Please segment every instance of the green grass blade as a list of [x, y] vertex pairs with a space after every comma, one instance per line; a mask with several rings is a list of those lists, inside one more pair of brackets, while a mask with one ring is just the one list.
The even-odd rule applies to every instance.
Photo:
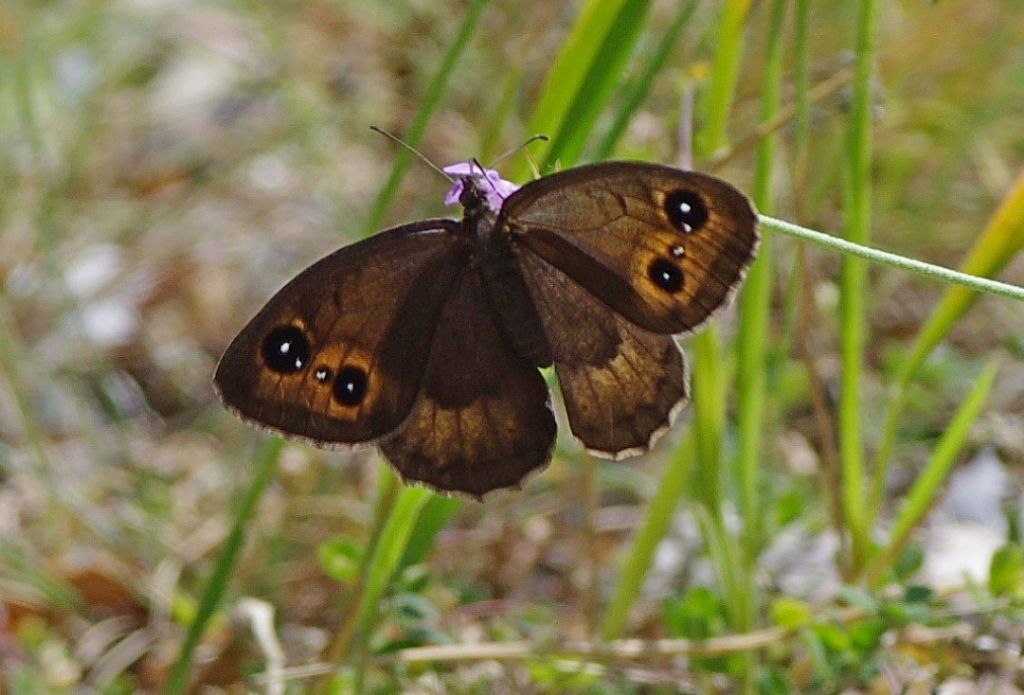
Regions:
[[621, 80], [624, 69], [640, 36], [644, 21], [649, 10], [650, 0], [626, 0], [620, 8], [586, 71], [585, 75], [570, 103], [564, 119], [551, 141], [541, 170], [553, 168], [557, 163], [567, 167], [576, 163], [583, 151], [589, 136], [599, 116]]
[[795, 69], [794, 82], [795, 117], [794, 132], [794, 160], [796, 167], [796, 182], [799, 187], [806, 179], [807, 161], [810, 139], [810, 55], [809, 26], [810, 0], [796, 0], [794, 35]]
[[744, 28], [752, 5], [751, 0], [727, 0], [722, 11], [709, 89], [702, 95], [700, 111], [706, 127], [696, 135], [695, 142], [698, 153], [706, 157], [711, 155], [726, 144], [728, 121], [734, 99], [742, 53]]
[[[410, 128], [402, 137], [407, 144], [414, 148], [419, 146], [427, 126], [447, 86], [448, 80], [471, 37], [480, 16], [488, 0], [473, 0], [467, 11], [458, 32], [443, 61], [441, 67], [427, 88]], [[412, 160], [413, 154], [406, 148], [398, 148], [395, 152], [394, 162], [389, 176], [374, 202], [363, 229], [363, 236], [367, 236], [377, 231], [380, 227], [391, 203], [397, 193], [400, 183]]]
[[916, 479], [897, 517], [886, 549], [871, 566], [868, 575], [873, 581], [877, 581], [903, 549], [912, 532], [935, 503], [939, 491], [962, 449], [971, 427], [979, 415], [992, 387], [998, 368], [994, 361], [988, 364], [979, 377], [973, 389], [960, 407], [939, 441], [928, 463]]
[[[367, 540], [357, 575], [358, 579], [347, 594], [343, 597], [339, 619], [330, 645], [326, 652], [326, 660], [333, 662], [342, 662], [348, 658], [360, 621], [360, 613], [364, 600], [369, 576], [384, 529], [392, 515], [402, 486], [394, 470], [382, 456], [378, 465], [378, 476], [375, 502]], [[317, 690], [322, 693], [327, 686], [326, 679]]]
[[622, 106], [616, 112], [612, 124], [594, 152], [595, 161], [605, 160], [612, 156], [616, 146], [633, 116], [643, 103], [657, 75], [663, 68], [675, 45], [680, 34], [691, 18], [697, 5], [696, 0], [692, 0], [683, 7], [669, 26], [644, 68], [631, 82], [626, 91]]
[[490, 165], [496, 157], [500, 156], [507, 146], [503, 139], [504, 128], [514, 112], [514, 106], [522, 84], [523, 78], [522, 68], [516, 67], [510, 67], [496, 99], [494, 108], [480, 137], [479, 157], [481, 161]]
[[[762, 433], [765, 423], [766, 374], [769, 334], [768, 329], [772, 290], [772, 238], [770, 232], [762, 232], [760, 252], [748, 275], [739, 306], [740, 322], [736, 341], [738, 354], [737, 371], [737, 423], [739, 434], [738, 476], [741, 514], [744, 526], [743, 542], [746, 562], [752, 567], [761, 540], [758, 497], [762, 451]], [[782, 30], [786, 7], [785, 0], [775, 0], [772, 6], [768, 38], [765, 73], [762, 91], [762, 121], [768, 121], [776, 116], [780, 108], [783, 67]], [[774, 208], [772, 174], [778, 139], [777, 134], [769, 134], [759, 143], [754, 184], [754, 198], [758, 210], [771, 215]]]
[[[838, 425], [843, 486], [844, 513], [851, 536], [852, 569], [856, 573], [862, 570], [869, 542], [866, 509], [864, 456], [861, 423], [861, 388], [866, 327], [867, 263], [858, 258], [846, 254], [842, 260], [840, 282], [840, 327], [841, 377]], [[874, 61], [876, 0], [860, 0], [858, 19], [855, 76], [847, 144], [846, 171], [844, 182], [845, 238], [855, 243], [867, 244], [870, 238], [872, 134], [872, 98], [871, 83]]]
[[[693, 339], [693, 380], [694, 436], [696, 440], [696, 484], [701, 505], [699, 511], [702, 532], [723, 591], [732, 627], [740, 631], [747, 629], [752, 597], [740, 561], [735, 542], [726, 531], [723, 505], [725, 472], [722, 463], [722, 448], [725, 432], [727, 370], [723, 369], [723, 351], [716, 327], [712, 325]], [[750, 5], [747, 0], [729, 0], [719, 21], [718, 44], [709, 88], [701, 100], [704, 129], [697, 134], [698, 152], [711, 153], [726, 144], [727, 125], [736, 86], [741, 53], [743, 32]], [[745, 692], [751, 692], [754, 684], [754, 671], [746, 661], [742, 670]]]
[[675, 450], [663, 473], [653, 497], [648, 504], [644, 520], [633, 541], [628, 553], [624, 555], [616, 588], [603, 617], [599, 630], [600, 638], [606, 641], [619, 638], [626, 630], [630, 611], [640, 593], [647, 574], [651, 567], [657, 546], [668, 531], [679, 503], [684, 494], [691, 475], [694, 453], [693, 430]]
[[238, 509], [230, 532], [219, 554], [212, 574], [205, 587], [195, 616], [190, 626], [178, 658], [172, 669], [164, 692], [170, 695], [182, 694], [187, 689], [195, 650], [198, 645], [211, 618], [218, 607], [227, 589], [231, 574], [237, 563], [245, 538], [246, 527], [255, 512], [262, 495], [273, 478], [284, 441], [274, 436], [267, 441], [257, 460], [255, 473]]
[[722, 510], [724, 478], [721, 463], [721, 445], [725, 429], [725, 377], [722, 367], [722, 350], [716, 327], [712, 325], [693, 338], [692, 403], [694, 414], [692, 427], [696, 431], [697, 475], [697, 498], [717, 516]]
[[[870, 508], [873, 516], [878, 514], [882, 503], [889, 464], [909, 384], [930, 353], [970, 308], [978, 296], [978, 290], [961, 287], [950, 288], [919, 334], [895, 381], [892, 397], [889, 404], [881, 442], [875, 461]], [[962, 267], [963, 271], [975, 275], [990, 277], [997, 273], [1024, 248], [1024, 172], [1022, 172], [974, 245]]]
[[465, 500], [459, 497], [450, 497], [433, 494], [425, 504], [420, 514], [415, 530], [409, 541], [399, 567], [404, 567], [423, 562], [433, 546], [437, 536], [444, 527], [462, 508]]
[[[527, 127], [527, 133], [552, 136], [560, 130], [570, 111], [570, 105], [577, 94], [603, 42], [594, 39], [608, 35], [622, 8], [630, 0], [588, 0], [581, 10], [571, 30], [547, 75]], [[510, 168], [509, 179], [520, 180], [529, 174], [528, 165], [523, 161]], [[538, 143], [536, 150], [539, 159], [545, 159], [550, 144]]]
[[391, 513], [383, 527], [370, 559], [366, 584], [357, 614], [357, 634], [366, 635], [375, 614], [378, 603], [389, 585], [408, 547], [409, 542], [423, 508], [434, 494], [426, 488], [408, 486], [401, 489]]
[[[697, 463], [701, 498], [714, 517], [721, 515], [722, 479], [720, 448], [725, 429], [725, 383], [720, 364], [722, 352], [716, 328], [712, 325], [693, 340], [694, 364], [693, 373], [694, 419], [697, 441]], [[702, 99], [705, 129], [697, 134], [697, 140], [704, 143], [704, 152], [713, 151], [724, 145], [729, 114], [734, 96], [740, 60], [743, 32], [750, 7], [750, 0], [728, 0], [719, 23], [717, 51], [709, 86]]]

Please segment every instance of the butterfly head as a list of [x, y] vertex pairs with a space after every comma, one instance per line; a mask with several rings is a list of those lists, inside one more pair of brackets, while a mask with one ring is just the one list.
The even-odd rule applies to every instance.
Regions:
[[497, 213], [501, 208], [506, 198], [518, 189], [517, 185], [501, 178], [497, 171], [484, 168], [476, 161], [461, 162], [444, 167], [443, 171], [454, 179], [454, 183], [445, 198], [445, 205], [461, 204], [468, 209], [483, 207]]

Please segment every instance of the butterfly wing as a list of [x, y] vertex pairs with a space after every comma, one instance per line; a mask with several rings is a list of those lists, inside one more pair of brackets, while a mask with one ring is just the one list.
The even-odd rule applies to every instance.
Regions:
[[648, 163], [616, 162], [584, 166], [538, 179], [518, 190], [505, 203], [498, 223], [505, 225], [517, 243], [547, 260], [632, 323], [655, 333], [680, 333], [695, 330], [730, 299], [753, 259], [758, 242], [757, 217], [750, 200], [731, 185], [711, 176]]
[[524, 275], [538, 309], [552, 351], [571, 429], [589, 450], [596, 455], [616, 459], [645, 452], [668, 427], [687, 401], [688, 393], [684, 356], [672, 337], [651, 332], [637, 326], [612, 310], [568, 276], [537, 256], [526, 252], [522, 257]]
[[695, 330], [729, 300], [752, 261], [758, 241], [756, 215], [745, 195], [715, 177], [649, 164], [619, 162], [580, 167], [529, 183], [506, 200], [499, 219], [513, 239], [531, 296], [539, 312], [552, 353], [572, 431], [595, 454], [619, 458], [645, 451], [684, 405], [688, 395], [684, 357], [670, 334]]
[[494, 489], [517, 485], [529, 473], [544, 466], [550, 459], [556, 432], [549, 391], [538, 369], [516, 352], [498, 324], [488, 302], [482, 278], [474, 267], [464, 273], [441, 314], [419, 400], [402, 428], [381, 443], [381, 450], [403, 477], [446, 491], [460, 491], [478, 497]]
[[468, 251], [465, 242], [454, 234], [458, 224], [450, 220], [431, 220], [392, 229], [343, 248], [313, 264], [282, 288], [234, 339], [220, 360], [213, 383], [224, 404], [239, 416], [274, 431], [319, 445], [350, 444], [377, 439], [397, 429], [410, 413], [422, 383], [438, 321], [450, 293], [464, 271]]

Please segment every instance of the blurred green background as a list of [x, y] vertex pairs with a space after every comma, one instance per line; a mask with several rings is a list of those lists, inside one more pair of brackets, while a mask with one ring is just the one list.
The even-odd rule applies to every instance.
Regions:
[[[209, 385], [216, 360], [233, 335], [276, 289], [307, 264], [370, 230], [442, 213], [446, 181], [417, 163], [389, 184], [393, 165], [407, 157], [368, 126], [407, 136], [439, 166], [476, 156], [488, 161], [539, 131], [552, 137], [558, 164], [609, 157], [679, 163], [688, 94], [696, 97], [694, 168], [709, 169], [755, 195], [776, 216], [839, 235], [849, 226], [849, 133], [869, 124], [872, 244], [919, 259], [958, 267], [1001, 204], [1018, 200], [1024, 149], [1024, 5], [1018, 0], [878, 2], [868, 29], [875, 46], [857, 43], [870, 2], [310, 2], [14, 1], [0, 6], [0, 693], [161, 691], [203, 600], [216, 608], [194, 655], [193, 685], [239, 693], [246, 687], [331, 692], [822, 692], [987, 683], [1024, 687], [1018, 654], [1024, 567], [1019, 538], [1020, 469], [1024, 455], [1024, 311], [1012, 300], [988, 297], [952, 321], [894, 412], [890, 389], [946, 288], [892, 269], [872, 267], [867, 277], [860, 391], [862, 445], [868, 462], [882, 445], [885, 413], [898, 412], [898, 428], [876, 518], [853, 540], [879, 544], [859, 565], [834, 501], [848, 492], [851, 469], [835, 462], [844, 319], [840, 254], [777, 238], [769, 251], [776, 272], [754, 290], [769, 313], [758, 370], [765, 392], [756, 457], [755, 504], [745, 497], [735, 397], [737, 310], [725, 312], [711, 340], [723, 343], [720, 498], [704, 499], [705, 454], [693, 455], [693, 406], [652, 454], [623, 463], [591, 462], [563, 430], [553, 465], [518, 492], [495, 493], [483, 503], [401, 495], [373, 450], [334, 454], [291, 443], [267, 454], [265, 437], [223, 411]], [[719, 637], [782, 629], [753, 652], [726, 642], [718, 655], [553, 657], [546, 644], [616, 637]], [[948, 458], [958, 468], [923, 502], [930, 514], [908, 543], [885, 543], [892, 519], [970, 394], [979, 398]], [[1015, 217], [988, 272], [1022, 286], [1021, 223]], [[233, 523], [244, 528], [244, 543], [215, 597], [210, 578]], [[263, 453], [277, 469], [249, 519], [238, 512]], [[472, 644], [526, 640], [525, 655], [490, 661], [471, 654]], [[448, 645], [444, 662], [400, 654], [422, 645]], [[268, 642], [248, 596], [275, 610]], [[651, 505], [674, 470], [683, 496]], [[509, 177], [529, 178], [524, 157], [501, 164]], [[764, 125], [774, 76], [781, 116]], [[978, 376], [993, 359], [1000, 369], [990, 392]], [[320, 666], [257, 680], [269, 668]], [[644, 563], [624, 590], [629, 557]], [[732, 565], [717, 549], [745, 547]], [[868, 61], [870, 79], [857, 82], [858, 61]], [[870, 579], [870, 560], [893, 554]], [[918, 641], [901, 629], [910, 623], [926, 631]], [[861, 611], [844, 624], [834, 610]]]

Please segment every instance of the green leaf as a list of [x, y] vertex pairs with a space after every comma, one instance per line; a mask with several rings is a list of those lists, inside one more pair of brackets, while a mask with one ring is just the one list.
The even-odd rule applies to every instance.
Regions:
[[[986, 277], [992, 277], [1008, 264], [1024, 247], [1024, 173], [1022, 173], [991, 218], [986, 228], [978, 238], [961, 267], [965, 273]], [[979, 293], [962, 287], [952, 287], [947, 292], [927, 323], [918, 336], [910, 356], [904, 365], [899, 378], [900, 382], [908, 381], [939, 342], [945, 337], [960, 318], [973, 304]]]
[[807, 509], [808, 503], [808, 498], [805, 490], [796, 488], [792, 488], [781, 495], [775, 500], [774, 505], [777, 526], [782, 527], [801, 518]]
[[906, 580], [917, 572], [923, 564], [925, 555], [922, 546], [917, 543], [911, 543], [900, 553], [893, 566], [893, 572], [898, 580]]
[[323, 542], [317, 550], [319, 563], [323, 571], [334, 580], [347, 584], [353, 582], [358, 575], [359, 567], [363, 557], [363, 551], [361, 547], [349, 539], [336, 538]]
[[[890, 402], [876, 459], [870, 508], [875, 515], [882, 504], [887, 474], [898, 427], [901, 423], [909, 385], [935, 347], [945, 338], [960, 319], [971, 307], [979, 295], [977, 291], [958, 286], [949, 289], [919, 334], [896, 379], [895, 394]], [[966, 273], [986, 277], [993, 277], [1024, 249], [1024, 172], [1022, 172], [989, 221], [986, 227], [973, 246], [961, 268]]]
[[876, 649], [879, 645], [886, 628], [884, 622], [877, 618], [873, 618], [856, 622], [849, 627], [849, 643], [851, 648], [863, 655], [868, 654]]
[[818, 625], [813, 628], [814, 632], [826, 649], [832, 652], [844, 652], [849, 650], [851, 646], [850, 634], [846, 628], [830, 624]]
[[706, 587], [695, 587], [686, 592], [681, 598], [671, 598], [666, 601], [663, 615], [668, 633], [673, 637], [683, 637], [691, 639], [703, 639], [720, 633], [725, 621], [725, 612], [722, 600], [715, 592]]
[[1015, 544], [1009, 544], [1000, 548], [993, 554], [990, 564], [990, 570], [988, 586], [991, 593], [995, 596], [1017, 598], [1024, 597], [1024, 549]]
[[616, 146], [633, 116], [643, 103], [657, 75], [663, 68], [669, 56], [674, 53], [673, 49], [682, 30], [687, 25], [697, 6], [696, 0], [690, 0], [678, 13], [663, 35], [661, 40], [642, 70], [629, 82], [621, 105], [616, 112], [611, 125], [594, 152], [595, 161], [600, 161], [611, 157]]
[[379, 539], [369, 564], [365, 591], [361, 598], [358, 623], [360, 630], [364, 635], [374, 616], [378, 603], [388, 587], [406, 550], [409, 539], [415, 528], [420, 512], [433, 493], [421, 487], [404, 487], [400, 491], [390, 515], [382, 528]]
[[931, 602], [935, 595], [935, 590], [928, 586], [919, 584], [911, 584], [906, 587], [904, 594], [904, 600], [911, 603], [925, 604]]
[[600, 627], [600, 634], [603, 640], [617, 639], [625, 632], [630, 609], [641, 592], [644, 580], [652, 564], [657, 547], [671, 526], [679, 502], [685, 493], [692, 469], [693, 459], [693, 448], [692, 435], [688, 437], [677, 446], [663, 473], [653, 497], [648, 504], [644, 521], [637, 533], [629, 552], [623, 556], [619, 580]]
[[421, 594], [403, 593], [392, 597], [389, 603], [390, 611], [400, 623], [405, 624], [420, 622], [437, 618], [438, 610], [434, 603]]
[[785, 597], [776, 600], [772, 603], [770, 611], [773, 623], [782, 627], [791, 628], [798, 628], [808, 625], [813, 619], [813, 613], [808, 603], [798, 599]]
[[437, 536], [447, 523], [463, 506], [463, 498], [434, 495], [428, 500], [420, 514], [417, 525], [409, 539], [408, 546], [401, 562], [401, 566], [405, 567], [423, 562], [429, 552], [433, 547]]

